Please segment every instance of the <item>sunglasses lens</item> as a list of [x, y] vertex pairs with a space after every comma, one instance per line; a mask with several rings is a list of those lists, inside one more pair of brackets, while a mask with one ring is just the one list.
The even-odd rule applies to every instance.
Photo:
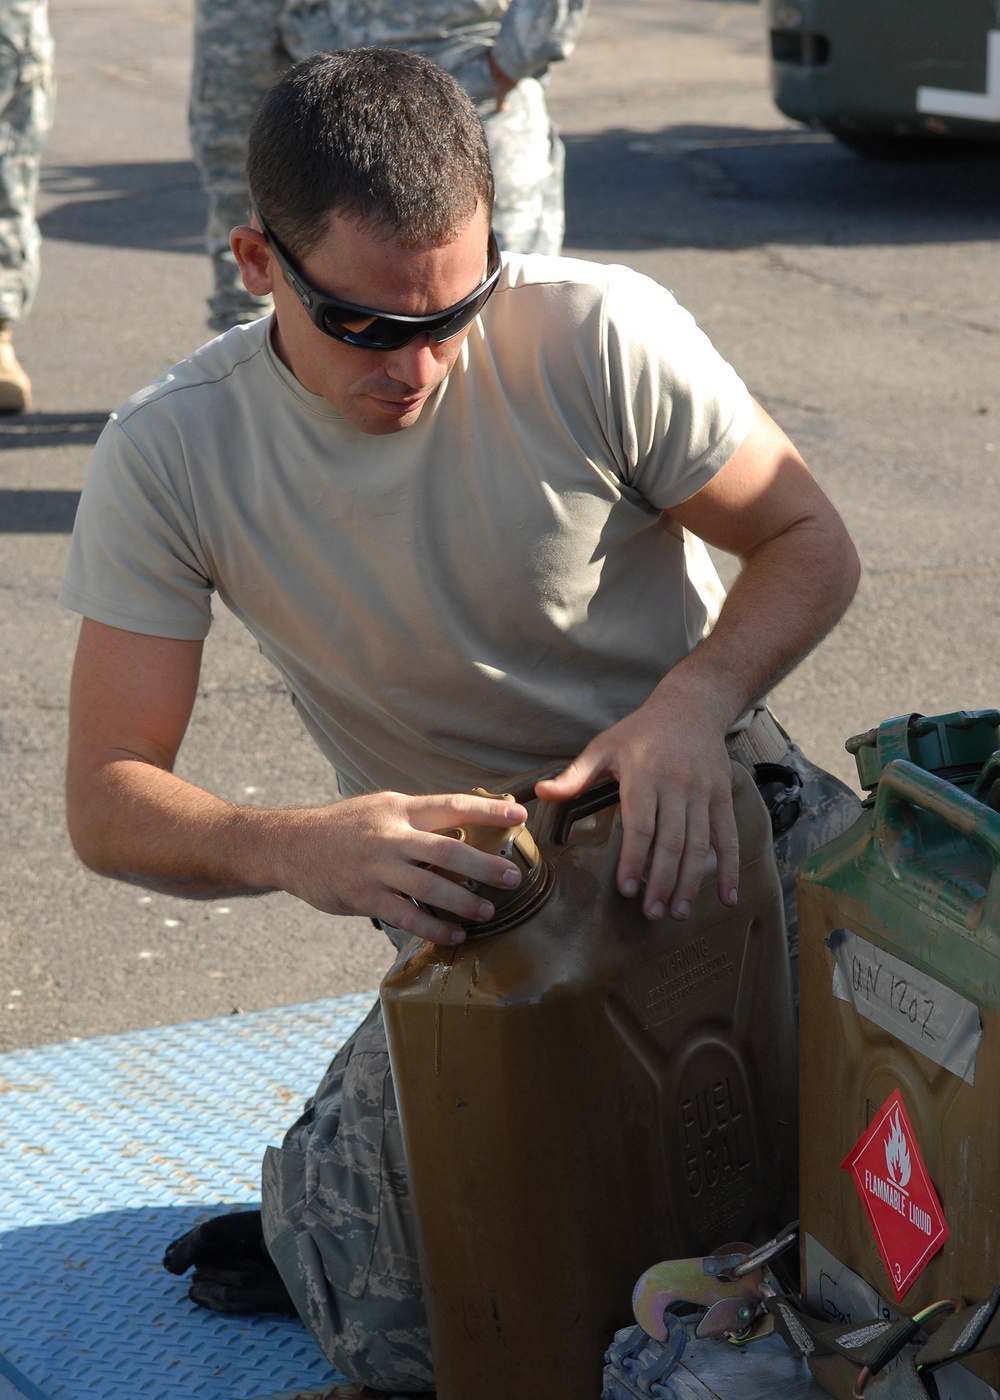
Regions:
[[378, 316], [363, 318], [346, 317], [336, 314], [334, 307], [322, 307], [322, 329], [330, 336], [353, 345], [376, 349], [393, 349], [405, 344], [413, 335], [412, 329], [390, 319]]
[[421, 335], [428, 335], [436, 342], [441, 343], [460, 333], [476, 318], [494, 290], [499, 272], [499, 260], [497, 256], [486, 282], [468, 301], [449, 313], [423, 322], [374, 313], [367, 315], [359, 310], [353, 315], [348, 314], [348, 308], [328, 298], [320, 299], [318, 324], [330, 336], [355, 346], [376, 350], [393, 350], [403, 347]]
[[444, 319], [436, 325], [430, 328], [431, 337], [437, 342], [443, 342], [464, 330], [479, 314], [493, 289], [492, 285], [478, 296], [471, 303], [452, 315]]
[[372, 317], [365, 326], [343, 321], [326, 311], [323, 317], [323, 329], [331, 336], [363, 348], [390, 350], [400, 348], [422, 334], [428, 334], [435, 342], [442, 342], [459, 333], [476, 317], [486, 297], [454, 314], [423, 327], [388, 317]]

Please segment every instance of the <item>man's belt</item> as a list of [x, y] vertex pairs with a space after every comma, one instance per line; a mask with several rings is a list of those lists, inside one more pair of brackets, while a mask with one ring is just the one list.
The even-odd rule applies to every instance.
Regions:
[[788, 752], [791, 740], [767, 708], [755, 709], [748, 726], [729, 734], [726, 739], [727, 748], [732, 756], [741, 761], [752, 770], [757, 764], [777, 764], [782, 762]]

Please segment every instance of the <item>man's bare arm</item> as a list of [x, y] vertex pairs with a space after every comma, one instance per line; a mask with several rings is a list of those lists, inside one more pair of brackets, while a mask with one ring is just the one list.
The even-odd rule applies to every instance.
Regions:
[[647, 916], [685, 918], [699, 886], [710, 847], [717, 852], [720, 898], [735, 904], [738, 878], [738, 846], [730, 792], [731, 768], [724, 740], [735, 720], [795, 666], [839, 620], [853, 596], [860, 571], [857, 554], [838, 513], [816, 483], [788, 438], [758, 405], [749, 437], [709, 485], [670, 513], [673, 520], [711, 544], [740, 557], [742, 566], [711, 635], [666, 675], [640, 708], [595, 738], [558, 778], [538, 786], [539, 795], [550, 800], [565, 799], [610, 773], [621, 783], [624, 836], [617, 877], [622, 894], [636, 895], [649, 860], [643, 907]]
[[316, 808], [258, 809], [235, 805], [175, 775], [172, 771], [197, 693], [202, 643], [150, 637], [83, 620], [71, 685], [67, 809], [70, 837], [83, 862], [98, 873], [192, 899], [261, 894], [282, 889], [326, 912], [375, 916], [434, 942], [452, 943], [465, 936], [457, 923], [431, 915], [412, 902], [414, 898], [466, 920], [488, 919], [494, 911], [488, 901], [428, 868], [435, 866], [498, 888], [518, 883], [516, 866], [437, 832], [469, 822], [505, 827], [525, 819], [522, 806], [463, 794], [419, 797], [384, 792]]

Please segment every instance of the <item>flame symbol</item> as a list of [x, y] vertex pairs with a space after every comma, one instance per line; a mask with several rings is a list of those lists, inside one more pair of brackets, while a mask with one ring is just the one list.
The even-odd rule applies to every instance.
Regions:
[[905, 1188], [911, 1176], [911, 1165], [906, 1140], [901, 1127], [898, 1105], [894, 1117], [891, 1121], [892, 1129], [885, 1142], [885, 1154], [887, 1170], [890, 1180], [900, 1188]]

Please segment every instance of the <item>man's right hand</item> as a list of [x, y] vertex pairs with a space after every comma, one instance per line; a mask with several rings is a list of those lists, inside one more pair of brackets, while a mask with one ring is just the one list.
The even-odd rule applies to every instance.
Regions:
[[[326, 913], [364, 913], [437, 944], [461, 943], [466, 935], [459, 922], [489, 921], [494, 912], [493, 904], [465, 886], [465, 880], [510, 891], [520, 882], [520, 871], [511, 861], [490, 854], [445, 833], [471, 823], [504, 829], [526, 821], [526, 809], [510, 800], [461, 794], [410, 797], [392, 791], [342, 800], [328, 807], [263, 813], [274, 825], [276, 885]], [[455, 916], [455, 921], [436, 916], [421, 904]]]
[[[211, 899], [284, 890], [325, 912], [373, 916], [435, 943], [458, 943], [466, 936], [460, 923], [489, 920], [493, 904], [460, 882], [468, 880], [500, 889], [513, 889], [521, 878], [514, 863], [441, 833], [470, 823], [504, 829], [526, 820], [525, 808], [507, 799], [461, 794], [421, 797], [384, 792], [314, 808], [266, 809], [233, 805], [177, 776], [172, 770], [197, 691], [202, 643], [146, 636], [85, 620], [80, 632], [71, 693], [67, 799], [68, 827], [82, 861], [99, 873], [180, 897]], [[443, 912], [443, 918], [417, 905], [414, 899]]]

